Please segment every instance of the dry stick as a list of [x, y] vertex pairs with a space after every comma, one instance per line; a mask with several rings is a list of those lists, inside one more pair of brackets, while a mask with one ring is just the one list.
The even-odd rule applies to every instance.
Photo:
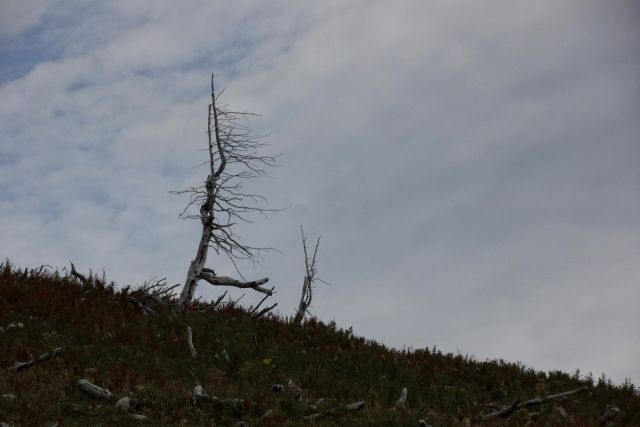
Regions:
[[585, 385], [583, 387], [565, 392], [561, 393], [548, 395], [541, 398], [536, 398], [523, 402], [525, 403], [520, 404], [520, 399], [515, 400], [511, 405], [502, 409], [480, 417], [483, 420], [499, 417], [504, 418], [509, 417], [514, 412], [520, 409], [532, 407], [553, 401], [561, 400], [571, 395], [584, 391], [588, 389]]
[[514, 412], [519, 409], [519, 407], [520, 399], [516, 399], [511, 405], [500, 410], [486, 415], [482, 417], [483, 420], [492, 418], [501, 417], [508, 417]]
[[213, 307], [217, 307], [223, 300], [227, 294], [227, 291], [226, 291], [213, 303]]
[[587, 390], [586, 385], [577, 389], [561, 393], [549, 395], [542, 398], [536, 398], [526, 401], [520, 406], [526, 408], [543, 404], [552, 401], [559, 400], [571, 395]]
[[102, 388], [92, 383], [86, 379], [82, 379], [78, 381], [78, 385], [81, 391], [90, 396], [97, 399], [108, 399], [113, 397], [112, 393], [108, 389]]
[[257, 319], [268, 312], [274, 308], [278, 305], [278, 303], [274, 303], [272, 306], [268, 307], [265, 308], [256, 314], [251, 318], [256, 319]]
[[189, 350], [194, 360], [195, 359], [197, 358], [197, 353], [192, 340], [192, 330], [190, 326], [187, 326], [187, 341]]
[[406, 403], [407, 397], [407, 389], [408, 388], [404, 387], [401, 392], [400, 396], [392, 409], [404, 409]]
[[358, 401], [350, 404], [335, 408], [322, 412], [312, 414], [305, 417], [305, 420], [312, 420], [329, 416], [336, 415], [340, 415], [345, 413], [354, 412], [363, 409], [366, 401], [362, 401]]
[[41, 355], [36, 359], [31, 360], [26, 362], [17, 362], [12, 366], [7, 369], [14, 370], [18, 372], [22, 371], [34, 366], [36, 363], [40, 363], [61, 355], [65, 352], [63, 347], [57, 347], [50, 353], [48, 352]]
[[608, 408], [602, 416], [600, 420], [601, 425], [606, 425], [610, 421], [616, 417], [621, 413], [620, 409], [617, 407], [610, 407], [612, 408]]
[[301, 225], [301, 236], [303, 248], [305, 267], [305, 276], [303, 280], [302, 294], [300, 299], [299, 306], [293, 321], [296, 324], [301, 324], [304, 317], [311, 304], [312, 300], [313, 284], [316, 279], [315, 276], [317, 270], [316, 265], [316, 257], [320, 241], [320, 237], [317, 238], [313, 254], [310, 260], [307, 249], [307, 240]]
[[250, 315], [254, 314], [261, 305], [269, 296], [270, 295], [265, 295], [261, 300], [255, 307], [251, 307], [248, 312], [247, 314]]
[[71, 275], [72, 275], [80, 280], [83, 284], [88, 286], [92, 284], [91, 283], [90, 281], [87, 277], [80, 273], [76, 270], [74, 264], [70, 261], [71, 267]]

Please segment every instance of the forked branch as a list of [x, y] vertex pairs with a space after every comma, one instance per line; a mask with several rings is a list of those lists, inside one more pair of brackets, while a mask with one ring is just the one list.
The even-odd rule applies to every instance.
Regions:
[[303, 228], [301, 226], [301, 236], [303, 247], [305, 266], [305, 275], [303, 281], [302, 292], [298, 309], [294, 318], [294, 323], [301, 324], [304, 317], [312, 303], [313, 291], [313, 284], [316, 279], [316, 274], [317, 270], [316, 263], [316, 257], [320, 241], [320, 237], [317, 238], [314, 250], [312, 255], [310, 258], [307, 248], [307, 240], [304, 234]]

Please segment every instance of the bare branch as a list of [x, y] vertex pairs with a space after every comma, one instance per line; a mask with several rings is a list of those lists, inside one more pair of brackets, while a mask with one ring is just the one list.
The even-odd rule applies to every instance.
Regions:
[[113, 397], [112, 393], [108, 389], [102, 388], [92, 383], [86, 379], [82, 379], [78, 381], [78, 385], [81, 391], [93, 398], [98, 399], [109, 399]]
[[192, 330], [190, 326], [187, 326], [187, 341], [188, 347], [191, 355], [195, 360], [197, 357], [197, 353], [195, 348], [193, 344], [192, 334]]
[[91, 285], [90, 281], [87, 277], [80, 273], [76, 270], [74, 264], [70, 261], [71, 267], [71, 275], [72, 275], [80, 280], [82, 284], [86, 285], [87, 286]]
[[253, 316], [253, 319], [257, 319], [264, 315], [265, 314], [270, 311], [278, 305], [278, 303], [274, 303], [273, 305], [265, 308]]
[[297, 324], [301, 324], [307, 311], [311, 305], [313, 294], [313, 284], [315, 280], [317, 280], [315, 276], [317, 271], [316, 262], [317, 253], [320, 241], [320, 237], [317, 238], [312, 257], [310, 259], [307, 249], [307, 240], [304, 234], [304, 231], [301, 225], [300, 229], [303, 248], [305, 267], [305, 274], [299, 306], [293, 321]]
[[531, 407], [554, 401], [557, 401], [565, 399], [569, 396], [589, 389], [585, 386], [582, 387], [565, 392], [548, 395], [544, 397], [531, 399], [522, 403], [520, 399], [516, 399], [512, 404], [499, 410], [480, 417], [483, 420], [494, 418], [507, 418], [517, 410]]
[[269, 289], [260, 286], [268, 282], [269, 278], [263, 278], [255, 281], [243, 282], [237, 280], [226, 276], [216, 276], [208, 272], [202, 271], [199, 276], [199, 279], [205, 280], [210, 284], [216, 286], [228, 286], [245, 289], [247, 288], [251, 288], [257, 291], [271, 296], [273, 294], [274, 288]]

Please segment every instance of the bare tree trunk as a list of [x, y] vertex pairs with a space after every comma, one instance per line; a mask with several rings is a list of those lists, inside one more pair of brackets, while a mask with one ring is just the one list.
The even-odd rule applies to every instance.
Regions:
[[[250, 203], [265, 199], [260, 196], [243, 192], [239, 181], [264, 175], [263, 166], [271, 166], [275, 164], [275, 157], [260, 155], [257, 151], [262, 145], [239, 120], [250, 114], [229, 111], [216, 105], [217, 97], [214, 85], [214, 75], [211, 75], [211, 102], [208, 107], [208, 131], [209, 171], [205, 186], [174, 192], [174, 194], [191, 194], [191, 200], [181, 215], [184, 215], [191, 206], [200, 203], [199, 216], [202, 226], [202, 231], [195, 258], [191, 262], [178, 302], [182, 306], [186, 305], [193, 299], [198, 282], [204, 280], [215, 286], [231, 286], [241, 288], [251, 288], [271, 296], [274, 290], [260, 286], [268, 281], [268, 277], [247, 283], [227, 277], [218, 277], [214, 270], [205, 267], [209, 248], [213, 247], [217, 254], [222, 253], [228, 256], [236, 266], [234, 259], [248, 259], [253, 260], [261, 249], [241, 244], [232, 230], [236, 220], [249, 222], [245, 215], [256, 213], [264, 214], [269, 210]], [[228, 171], [227, 164], [236, 167]], [[187, 218], [196, 218], [196, 215], [186, 215]]]
[[312, 288], [313, 282], [317, 279], [315, 278], [316, 270], [316, 256], [320, 241], [320, 237], [317, 238], [315, 247], [312, 258], [309, 259], [307, 248], [307, 243], [302, 226], [301, 226], [301, 236], [303, 245], [303, 249], [305, 261], [305, 276], [303, 281], [302, 292], [299, 304], [299, 306], [293, 321], [296, 324], [301, 324], [307, 311], [311, 304], [312, 300]]

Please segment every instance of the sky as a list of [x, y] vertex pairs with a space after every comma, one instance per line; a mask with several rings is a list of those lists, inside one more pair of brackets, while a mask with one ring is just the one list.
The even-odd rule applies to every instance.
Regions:
[[[80, 271], [103, 271], [120, 286], [165, 277], [170, 284], [183, 282], [199, 241], [200, 223], [177, 219], [187, 200], [168, 193], [204, 182], [207, 169], [193, 167], [206, 160], [206, 123], [210, 73], [216, 72], [226, 105], [260, 114], [250, 124], [270, 144], [265, 153], [282, 153], [279, 166], [269, 171], [269, 177], [246, 183], [248, 189], [269, 198], [269, 207], [289, 209], [237, 228], [245, 243], [279, 249], [265, 254], [259, 265], [241, 264], [245, 278], [269, 277], [281, 315], [294, 315], [304, 275], [300, 225], [311, 239], [321, 235], [317, 275], [332, 285], [317, 284], [311, 312], [317, 317], [396, 348], [438, 347], [441, 351], [474, 355], [479, 360], [502, 358], [544, 370], [605, 374], [618, 383], [627, 378], [640, 385], [640, 214], [640, 4], [634, 0], [448, 1], [180, 1], [2, 0], [0, 6], [0, 254], [21, 267], [66, 267], [72, 260]], [[220, 274], [236, 275], [228, 260], [211, 256], [208, 265]], [[222, 290], [201, 282], [196, 295], [214, 299]], [[241, 302], [252, 303], [262, 296], [248, 293]]]

